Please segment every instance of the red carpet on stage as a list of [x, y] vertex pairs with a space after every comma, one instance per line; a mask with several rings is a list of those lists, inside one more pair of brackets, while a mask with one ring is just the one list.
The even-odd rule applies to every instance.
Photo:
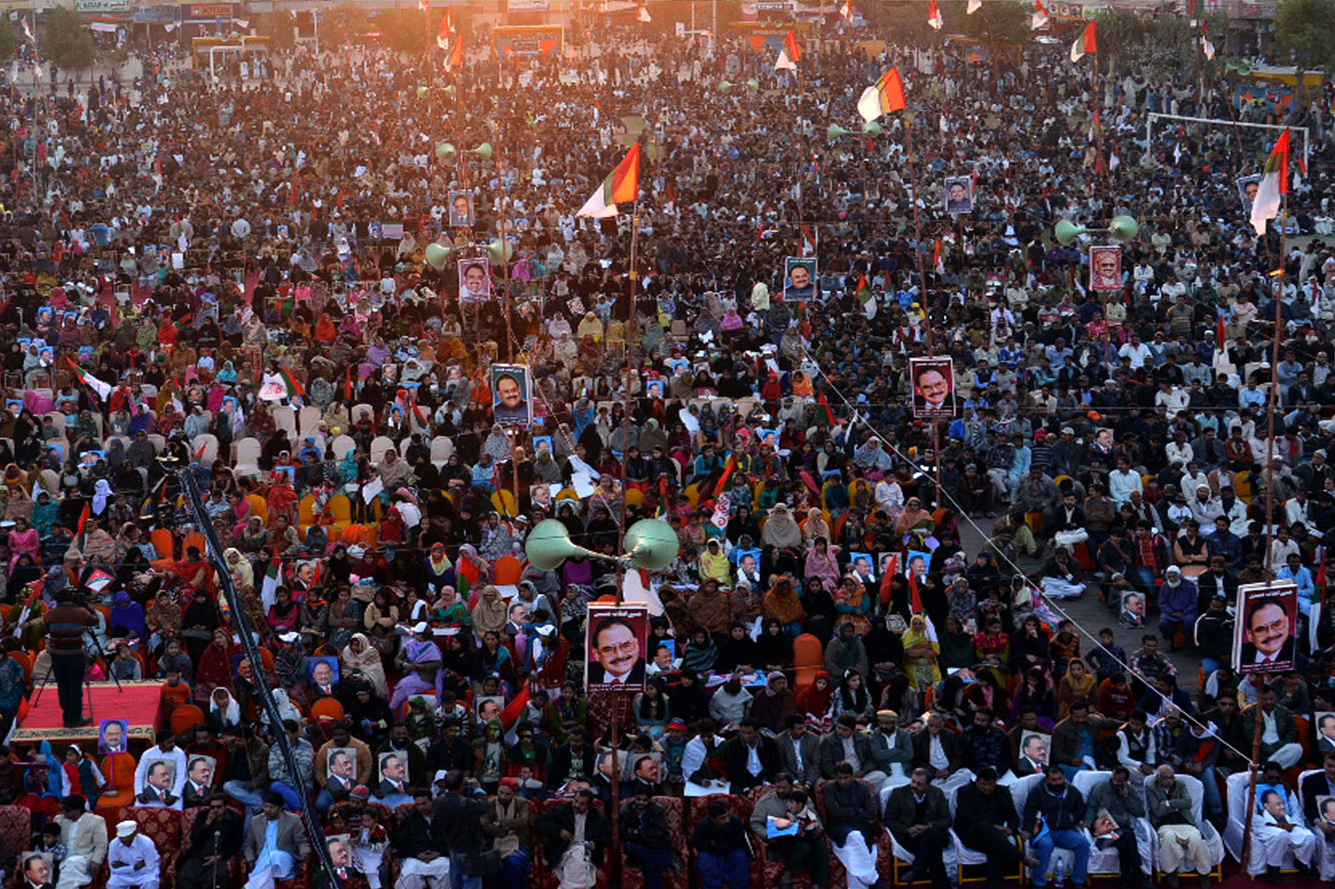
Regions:
[[38, 742], [45, 740], [68, 742], [89, 742], [98, 739], [98, 722], [110, 719], [127, 719], [131, 737], [152, 740], [155, 736], [155, 725], [159, 704], [161, 681], [121, 682], [122, 692], [112, 681], [86, 684], [83, 699], [83, 715], [94, 719], [94, 725], [77, 729], [65, 729], [55, 681], [51, 679], [43, 689], [39, 700], [34, 693], [34, 704], [15, 730], [12, 740], [16, 742]]

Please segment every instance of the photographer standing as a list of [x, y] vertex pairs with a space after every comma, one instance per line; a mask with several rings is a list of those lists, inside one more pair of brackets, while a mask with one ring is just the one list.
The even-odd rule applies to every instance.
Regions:
[[56, 594], [57, 606], [45, 616], [48, 629], [47, 650], [51, 656], [51, 666], [58, 688], [58, 694], [66, 729], [92, 725], [92, 718], [82, 718], [82, 697], [86, 668], [84, 649], [84, 631], [97, 624], [97, 618], [91, 609], [74, 604], [72, 593], [67, 590]]

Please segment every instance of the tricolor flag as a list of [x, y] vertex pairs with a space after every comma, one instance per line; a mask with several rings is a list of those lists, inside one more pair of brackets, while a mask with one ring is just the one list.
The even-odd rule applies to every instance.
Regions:
[[934, 254], [934, 270], [940, 276], [944, 277], [945, 273], [943, 250], [941, 238], [937, 238], [935, 243]]
[[1035, 8], [1031, 15], [1031, 30], [1038, 30], [1047, 26], [1049, 21], [1048, 11], [1042, 0], [1035, 0]]
[[633, 203], [637, 196], [641, 156], [641, 145], [637, 142], [618, 166], [604, 181], [578, 212], [576, 216], [598, 218], [606, 218], [618, 215], [617, 203]]
[[736, 468], [736, 452], [730, 455], [727, 463], [715, 487], [714, 496], [718, 497], [726, 490], [726, 486]]
[[261, 600], [266, 609], [271, 608], [276, 600], [276, 592], [281, 582], [281, 560], [275, 556], [270, 562], [262, 583], [261, 594]]
[[1214, 60], [1216, 51], [1214, 44], [1209, 39], [1206, 25], [1202, 22], [1201, 45], [1202, 51], [1207, 60]]
[[966, 14], [972, 15], [982, 7], [982, 0], [969, 0]]
[[857, 288], [856, 295], [862, 305], [865, 316], [870, 320], [875, 318], [879, 307], [873, 291], [865, 274], [863, 274], [860, 278]]
[[1285, 128], [1270, 154], [1252, 206], [1250, 221], [1259, 236], [1265, 235], [1267, 221], [1278, 216], [1283, 195], [1289, 192], [1288, 173], [1291, 137], [1290, 128]]
[[645, 0], [640, 0], [637, 13], [637, 17], [640, 22], [647, 23], [651, 22], [652, 19], [647, 7]]
[[462, 67], [464, 60], [464, 35], [460, 34], [454, 38], [453, 45], [445, 62], [445, 70], [449, 72]]
[[818, 248], [818, 237], [809, 226], [803, 225], [802, 230], [800, 256], [804, 258], [809, 257], [816, 257]]
[[428, 11], [430, 8], [430, 0], [419, 0], [419, 9], [424, 12]]
[[853, 10], [851, 0], [844, 0], [839, 7], [839, 13], [845, 20], [850, 21], [852, 20]]
[[67, 361], [73, 369], [80, 382], [92, 389], [99, 399], [108, 402], [112, 389], [111, 385], [87, 373], [70, 358], [66, 356]]
[[943, 25], [943, 19], [940, 12], [937, 0], [930, 0], [928, 20], [929, 26], [938, 31], [942, 29]]
[[797, 63], [802, 59], [802, 52], [794, 31], [788, 30], [783, 46], [775, 63], [775, 70], [786, 70], [797, 71]]
[[301, 382], [293, 376], [291, 372], [285, 368], [280, 368], [279, 374], [286, 388], [288, 400], [306, 395], [306, 390]]
[[1097, 53], [1097, 39], [1096, 34], [1097, 20], [1089, 22], [1082, 34], [1073, 44], [1070, 51], [1070, 58], [1072, 62], [1077, 62], [1087, 54]]
[[893, 68], [883, 74], [876, 84], [867, 88], [860, 97], [857, 106], [859, 113], [865, 121], [872, 122], [884, 114], [905, 109], [906, 105], [902, 80], [897, 68]]

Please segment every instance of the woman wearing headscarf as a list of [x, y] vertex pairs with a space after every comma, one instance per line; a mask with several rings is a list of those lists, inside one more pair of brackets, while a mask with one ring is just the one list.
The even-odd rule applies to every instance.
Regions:
[[111, 634], [145, 641], [147, 635], [144, 610], [142, 605], [134, 601], [127, 590], [120, 590], [115, 595], [114, 604], [111, 610]]
[[804, 539], [809, 542], [822, 538], [828, 540], [831, 536], [831, 529], [822, 512], [818, 507], [810, 507], [807, 512], [807, 517], [801, 524], [802, 532]]
[[109, 481], [105, 479], [98, 479], [95, 484], [94, 492], [91, 499], [90, 516], [100, 518], [105, 514], [109, 505], [113, 499], [114, 495]]
[[801, 548], [803, 541], [801, 530], [793, 518], [785, 504], [778, 504], [772, 510], [762, 529], [761, 540], [763, 544], [777, 550], [790, 550], [795, 553]]
[[48, 492], [43, 490], [38, 493], [37, 500], [32, 509], [32, 525], [40, 537], [48, 537], [52, 532], [53, 528], [59, 521], [61, 507], [59, 503], [54, 500]]
[[480, 635], [490, 631], [500, 633], [508, 620], [508, 608], [497, 587], [488, 583], [482, 588], [477, 605], [472, 609], [472, 621], [474, 632]]
[[816, 671], [812, 685], [803, 691], [798, 699], [798, 707], [805, 714], [808, 725], [817, 732], [827, 731], [833, 723], [831, 712], [835, 690], [830, 673], [824, 670]]
[[1058, 712], [1057, 717], [1059, 721], [1065, 719], [1072, 704], [1078, 700], [1092, 701], [1096, 696], [1097, 678], [1086, 662], [1081, 657], [1074, 657], [1067, 662], [1067, 669], [1058, 686]]
[[341, 652], [342, 676], [347, 677], [359, 676], [370, 683], [377, 696], [387, 699], [389, 695], [385, 671], [379, 653], [370, 643], [367, 637], [361, 633], [355, 633]]
[[208, 700], [215, 688], [230, 686], [233, 677], [232, 656], [240, 651], [240, 647], [233, 643], [230, 633], [221, 627], [213, 632], [212, 641], [205, 648], [199, 660], [195, 678], [195, 701], [202, 703]]
[[30, 507], [27, 515], [14, 518], [15, 526], [8, 534], [8, 546], [10, 553], [9, 570], [12, 575], [20, 559], [26, 555], [30, 557], [34, 563], [40, 562], [40, 536], [37, 530], [29, 525], [29, 519], [31, 513]]
[[723, 585], [728, 585], [731, 581], [731, 567], [728, 557], [723, 551], [718, 539], [711, 539], [706, 544], [699, 557], [699, 571], [701, 580], [712, 579]]
[[910, 680], [910, 685], [913, 690], [921, 694], [941, 679], [938, 663], [939, 651], [939, 644], [929, 636], [926, 619], [922, 614], [916, 614], [912, 618], [902, 638], [905, 654], [905, 668]]
[[806, 618], [806, 613], [791, 577], [787, 575], [778, 575], [773, 578], [771, 587], [762, 600], [762, 612], [766, 618], [776, 618], [782, 623], [785, 632], [794, 638], [802, 632], [802, 623]]
[[[285, 689], [278, 688], [272, 691], [273, 701], [281, 722], [291, 720], [299, 723], [303, 717], [301, 710], [289, 697]], [[270, 724], [268, 708], [260, 708], [261, 720], [266, 726]]]
[[702, 627], [697, 627], [691, 637], [682, 658], [682, 669], [692, 671], [698, 674], [706, 673], [712, 670], [718, 657], [718, 650], [710, 633]]
[[932, 534], [935, 524], [930, 512], [923, 508], [919, 499], [915, 496], [907, 498], [903, 510], [895, 521], [895, 527], [896, 533], [903, 537], [913, 533]]
[[823, 587], [832, 593], [839, 583], [840, 573], [837, 557], [840, 548], [830, 546], [826, 537], [819, 536], [814, 538], [806, 557], [803, 573], [804, 579], [819, 578]]
[[210, 725], [218, 736], [228, 735], [232, 736], [239, 735], [241, 730], [242, 720], [239, 704], [226, 687], [217, 687], [209, 697], [209, 712], [208, 717]]

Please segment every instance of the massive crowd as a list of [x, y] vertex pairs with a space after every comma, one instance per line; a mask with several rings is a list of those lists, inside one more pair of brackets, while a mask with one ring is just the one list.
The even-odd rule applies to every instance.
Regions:
[[[205, 886], [311, 878], [304, 806], [311, 804], [341, 886], [578, 889], [620, 870], [627, 885], [767, 885], [957, 881], [957, 867], [982, 867], [994, 887], [1028, 866], [1035, 884], [1118, 872], [1131, 885], [1193, 872], [1207, 885], [1226, 849], [1238, 856], [1253, 732], [1263, 722], [1251, 872], [1335, 871], [1335, 611], [1323, 607], [1333, 518], [1335, 254], [1314, 232], [1331, 214], [1329, 95], [1289, 115], [1312, 139], [1288, 202], [1288, 241], [1253, 233], [1234, 179], [1255, 173], [1273, 135], [1165, 124], [1146, 142], [1149, 112], [1230, 118], [1231, 88], [1133, 76], [1100, 79], [1037, 45], [1012, 57], [860, 45], [866, 35], [834, 25], [789, 76], [740, 39], [710, 60], [617, 26], [574, 27], [550, 58], [471, 58], [460, 72], [368, 47], [276, 54], [249, 81], [149, 61], [144, 79], [34, 97], [11, 88], [0, 241], [7, 410], [0, 424], [0, 559], [6, 574], [0, 713], [10, 728], [54, 666], [42, 644], [88, 646], [92, 678], [163, 682], [153, 742], [99, 735], [108, 751], [14, 740], [0, 764], [0, 802], [26, 807], [41, 833], [14, 868], [22, 885]], [[556, 517], [580, 546], [616, 554], [621, 529], [646, 516], [670, 523], [681, 549], [667, 570], [627, 578], [653, 612], [644, 691], [619, 710], [584, 694], [587, 603], [618, 592], [614, 563], [580, 557], [541, 571], [523, 555], [529, 528]], [[1273, 579], [1299, 585], [1300, 623], [1273, 639], [1260, 607], [1243, 621], [1249, 646], [1281, 652], [1289, 671], [1234, 674], [1236, 586]], [[1115, 212], [1139, 219], [1114, 293], [1091, 292], [1084, 248], [1051, 239], [1059, 217], [1101, 228]], [[638, 136], [645, 151], [633, 255], [630, 213], [596, 222], [574, 214]], [[907, 359], [952, 356], [958, 416], [934, 426], [912, 416]], [[854, 129], [856, 97], [891, 65], [904, 75], [910, 114], [884, 117], [882, 133], [827, 134], [830, 121]], [[489, 366], [504, 361], [532, 369], [528, 428], [496, 423]], [[490, 300], [460, 302], [457, 261], [492, 256]], [[176, 850], [147, 842], [151, 809], [188, 810]], [[226, 566], [211, 559], [179, 474], [194, 475]], [[784, 299], [785, 256], [815, 256], [811, 296]], [[1107, 627], [1076, 627], [1060, 606], [1075, 596], [1107, 602]], [[262, 648], [258, 665], [242, 649], [222, 570]], [[946, 214], [944, 178], [972, 182], [972, 213]], [[97, 605], [88, 634], [59, 639], [75, 600]], [[1277, 315], [1282, 343], [1273, 409], [1268, 351]], [[472, 198], [472, 226], [449, 226], [459, 192]], [[1146, 633], [1130, 654], [1115, 642], [1116, 622]], [[1171, 648], [1197, 657], [1201, 675], [1179, 675]], [[446, 263], [425, 262], [429, 243], [452, 248]], [[607, 860], [615, 801], [620, 860]], [[263, 674], [282, 725], [257, 692]]]

